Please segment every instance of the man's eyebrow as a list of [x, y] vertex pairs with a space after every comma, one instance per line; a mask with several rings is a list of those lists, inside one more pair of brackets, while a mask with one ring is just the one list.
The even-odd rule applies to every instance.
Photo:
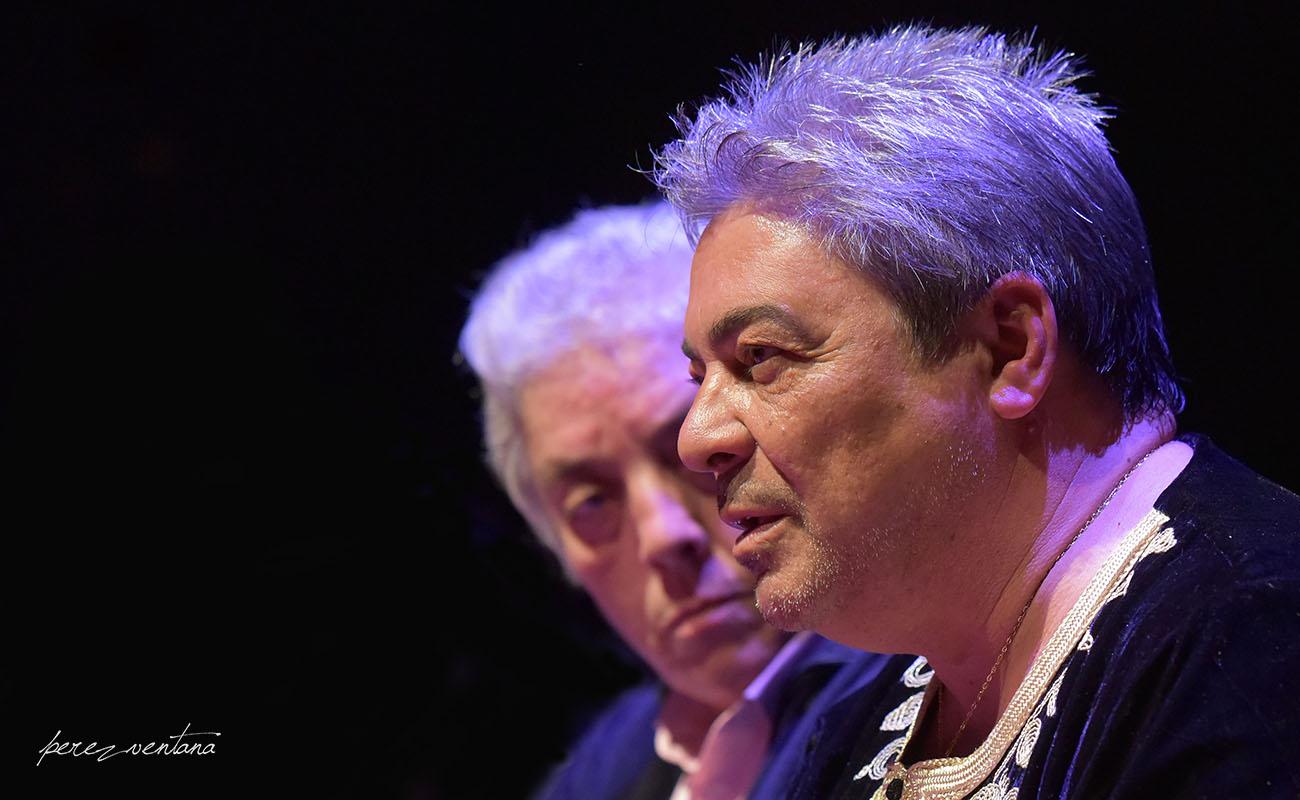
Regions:
[[602, 462], [584, 459], [560, 460], [551, 462], [538, 471], [537, 477], [540, 483], [546, 484], [569, 483], [596, 479], [601, 474]]
[[[808, 339], [807, 332], [786, 308], [771, 304], [766, 304], [731, 310], [718, 319], [711, 327], [708, 334], [708, 341], [712, 347], [733, 336], [741, 329], [757, 322], [773, 322], [786, 329], [801, 339]], [[683, 340], [682, 351], [692, 362], [701, 360], [692, 346]]]

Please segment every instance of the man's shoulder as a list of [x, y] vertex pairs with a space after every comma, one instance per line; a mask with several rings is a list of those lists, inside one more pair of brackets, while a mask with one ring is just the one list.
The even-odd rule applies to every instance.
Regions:
[[580, 739], [594, 738], [606, 742], [628, 739], [640, 742], [652, 742], [654, 725], [660, 710], [665, 689], [658, 682], [648, 681], [622, 692], [606, 705], [586, 727]]
[[1263, 584], [1291, 584], [1300, 590], [1300, 497], [1263, 477], [1222, 451], [1205, 437], [1189, 436], [1183, 438], [1196, 452], [1186, 468], [1158, 499], [1155, 507], [1169, 517], [1168, 527], [1190, 555], [1179, 565], [1185, 580], [1217, 579], [1220, 585], [1248, 589]]
[[1300, 785], [1293, 754], [1300, 745], [1300, 670], [1300, 525], [1300, 499], [1228, 456], [1203, 437], [1185, 437], [1195, 456], [1154, 504], [1166, 519], [1148, 531], [1098, 597], [1100, 605], [1046, 687], [995, 775], [1012, 774], [1022, 796], [1080, 797], [1153, 797], [1294, 796]]
[[[1155, 509], [1167, 517], [1156, 536], [1143, 547], [1131, 567], [1106, 598], [1088, 637], [1113, 638], [1116, 646], [1133, 655], [1144, 654], [1163, 662], [1172, 641], [1200, 641], [1220, 629], [1228, 637], [1243, 626], [1254, 628], [1251, 619], [1282, 614], [1285, 625], [1287, 609], [1300, 608], [1300, 497], [1258, 475], [1202, 437], [1183, 437], [1195, 450], [1192, 460], [1156, 501]], [[1285, 627], [1300, 637], [1300, 619]], [[1267, 631], [1261, 631], [1268, 641], [1275, 637]]]
[[1062, 669], [1051, 705], [1060, 711], [1036, 780], [1074, 796], [1154, 796], [1165, 793], [1182, 796], [1180, 787], [1198, 786], [1188, 796], [1262, 796], [1269, 785], [1300, 791], [1300, 779], [1291, 765], [1300, 735], [1294, 724], [1300, 713], [1300, 585], [1300, 498], [1263, 478], [1201, 437], [1190, 437], [1196, 455], [1155, 504], [1168, 519], [1113, 587], [1078, 647]]
[[1300, 713], [1300, 555], [1300, 500], [1200, 439], [1193, 460], [1155, 504], [1169, 518], [1116, 585], [1058, 678], [1049, 703], [1054, 729], [1028, 780], [1054, 796], [1275, 796], [1300, 791], [1300, 777], [1293, 765], [1300, 732], [1294, 723]]
[[559, 800], [563, 798], [591, 798], [616, 797], [657, 760], [654, 751], [654, 727], [662, 702], [664, 688], [656, 682], [646, 682], [623, 692], [601, 710], [586, 726], [570, 747], [566, 759], [555, 768], [541, 790], [534, 795], [535, 800]]
[[1285, 531], [1294, 534], [1300, 531], [1300, 496], [1264, 477], [1222, 450], [1206, 436], [1186, 433], [1178, 438], [1193, 448], [1193, 457], [1181, 474], [1175, 479], [1157, 501], [1157, 506], [1173, 517], [1202, 517], [1224, 523], [1235, 523], [1263, 530]]

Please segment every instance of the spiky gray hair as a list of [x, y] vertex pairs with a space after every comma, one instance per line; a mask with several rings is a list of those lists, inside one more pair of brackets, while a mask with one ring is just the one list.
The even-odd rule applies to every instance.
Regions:
[[570, 222], [539, 235], [533, 243], [497, 262], [474, 299], [459, 341], [460, 352], [480, 379], [486, 461], [539, 539], [563, 561], [557, 533], [544, 511], [528, 466], [519, 407], [519, 394], [530, 378], [582, 345], [601, 346], [636, 337], [668, 342], [674, 349], [680, 341], [687, 300], [692, 249], [674, 211], [665, 202], [579, 211]]
[[1054, 301], [1064, 338], [1083, 362], [1102, 376], [1130, 419], [1183, 408], [1163, 330], [1146, 238], [1135, 198], [1116, 166], [1102, 127], [1109, 113], [1073, 84], [1084, 73], [1072, 53], [1042, 53], [1027, 41], [973, 28], [956, 30], [899, 27], [878, 35], [804, 46], [732, 72], [723, 98], [704, 104], [693, 117], [680, 108], [676, 120], [681, 137], [658, 152], [653, 179], [682, 215], [693, 241], [713, 217], [734, 205], [748, 205], [804, 224], [826, 249], [869, 273], [900, 306], [921, 357], [940, 360], [949, 350], [957, 321], [1000, 275], [1022, 270], [1041, 281]]

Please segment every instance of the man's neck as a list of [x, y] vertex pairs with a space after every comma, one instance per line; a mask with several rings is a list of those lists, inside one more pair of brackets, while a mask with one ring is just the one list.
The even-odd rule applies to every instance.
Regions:
[[726, 708], [715, 708], [675, 690], [670, 690], [666, 696], [656, 726], [660, 746], [672, 749], [677, 755], [669, 760], [678, 763], [695, 759], [714, 722], [725, 711], [746, 700], [765, 703], [770, 709], [782, 692], [785, 684], [804, 661], [809, 653], [815, 652], [817, 637], [807, 631], [788, 637], [782, 647], [766, 666], [735, 696]]
[[667, 750], [661, 756], [678, 765], [693, 763], [697, 757], [705, 736], [722, 709], [714, 708], [675, 690], [670, 690], [665, 697], [656, 725], [656, 748]]
[[1181, 442], [1161, 448], [1173, 435], [1172, 418], [1135, 423], [1105, 449], [1069, 448], [1046, 450], [1036, 484], [1042, 514], [1035, 535], [1028, 540], [1018, 561], [1004, 576], [983, 624], [977, 625], [950, 649], [939, 647], [926, 655], [943, 685], [943, 696], [929, 728], [925, 757], [943, 756], [966, 719], [952, 754], [966, 754], [983, 740], [1011, 699], [1036, 656], [1081, 595], [1095, 571], [1122, 537], [1147, 514], [1158, 496], [1188, 462], [1192, 450]]

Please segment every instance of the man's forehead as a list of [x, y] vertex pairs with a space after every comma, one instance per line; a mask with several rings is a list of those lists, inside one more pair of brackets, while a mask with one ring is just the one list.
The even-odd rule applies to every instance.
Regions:
[[764, 321], [779, 326], [797, 338], [810, 338], [808, 315], [824, 311], [822, 300], [828, 291], [837, 296], [855, 293], [867, 276], [840, 259], [830, 255], [802, 224], [750, 210], [731, 210], [715, 218], [702, 238], [693, 262], [683, 352], [692, 359], [699, 349], [719, 342], [748, 325]]
[[852, 275], [861, 278], [860, 272], [828, 251], [804, 224], [752, 210], [731, 210], [714, 218], [699, 242], [692, 262], [688, 314], [697, 313], [705, 302], [714, 316], [734, 308], [781, 303], [784, 296], [816, 283], [841, 280]]
[[[590, 479], [622, 471], [631, 460], [675, 450], [678, 431], [690, 404], [688, 399], [679, 402], [643, 407], [641, 416], [631, 413], [616, 415], [581, 412], [556, 417], [556, 423], [539, 436], [529, 437], [530, 458], [538, 483], [544, 486]], [[686, 384], [679, 376], [679, 383]]]
[[772, 236], [779, 236], [789, 231], [804, 230], [803, 226], [783, 216], [775, 207], [771, 208], [750, 202], [741, 202], [732, 204], [712, 218], [701, 233], [697, 245], [697, 252], [700, 247], [704, 246], [722, 230], [730, 227], [735, 223], [742, 220], [748, 225], [766, 232]]
[[529, 439], [556, 451], [596, 441], [616, 428], [635, 436], [652, 436], [659, 427], [679, 420], [693, 398], [693, 388], [685, 378], [685, 359], [668, 337], [650, 337], [645, 340], [624, 340], [608, 347], [586, 346], [567, 353], [528, 380], [520, 394], [520, 407]]
[[629, 375], [648, 378], [659, 372], [675, 375], [681, 356], [677, 353], [675, 335], [678, 331], [670, 326], [664, 326], [658, 330], [620, 332], [616, 334], [595, 335], [583, 334], [554, 354], [549, 363], [528, 375], [523, 382], [525, 392], [535, 385], [548, 383], [552, 381], [599, 383], [610, 381], [626, 381]]

